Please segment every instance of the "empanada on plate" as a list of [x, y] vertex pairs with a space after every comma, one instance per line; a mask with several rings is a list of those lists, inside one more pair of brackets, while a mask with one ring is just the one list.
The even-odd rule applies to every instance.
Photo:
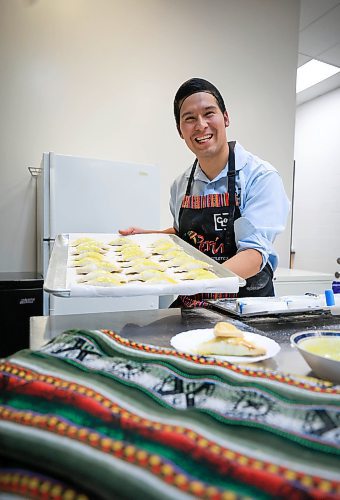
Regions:
[[215, 337], [236, 337], [243, 338], [244, 333], [234, 325], [228, 322], [218, 322], [215, 326], [213, 332]]
[[266, 354], [266, 350], [262, 347], [258, 347], [253, 343], [248, 341], [243, 338], [233, 337], [217, 337], [210, 340], [203, 342], [196, 347], [196, 353], [203, 355], [210, 355], [233, 356], [260, 356]]

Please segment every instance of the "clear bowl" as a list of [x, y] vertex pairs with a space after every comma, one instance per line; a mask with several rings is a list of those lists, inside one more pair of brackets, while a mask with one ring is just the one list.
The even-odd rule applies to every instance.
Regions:
[[329, 380], [333, 382], [340, 383], [340, 361], [321, 355], [313, 353], [307, 350], [303, 344], [306, 339], [325, 337], [327, 338], [334, 337], [338, 339], [339, 347], [340, 350], [340, 330], [312, 330], [310, 331], [303, 331], [293, 334], [290, 338], [291, 345], [298, 349], [298, 350], [310, 367], [315, 375], [325, 380]]

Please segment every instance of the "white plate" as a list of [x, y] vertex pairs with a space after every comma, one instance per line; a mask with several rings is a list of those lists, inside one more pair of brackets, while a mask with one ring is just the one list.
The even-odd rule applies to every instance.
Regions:
[[[262, 347], [266, 349], [266, 354], [259, 356], [228, 356], [210, 355], [208, 356], [234, 363], [252, 363], [270, 358], [276, 355], [280, 350], [280, 346], [278, 343], [271, 339], [261, 335], [249, 332], [244, 332], [244, 338], [249, 341], [255, 343], [258, 347]], [[171, 338], [170, 343], [176, 350], [196, 355], [195, 350], [199, 343], [210, 340], [214, 337], [213, 329], [199, 329], [182, 332]]]

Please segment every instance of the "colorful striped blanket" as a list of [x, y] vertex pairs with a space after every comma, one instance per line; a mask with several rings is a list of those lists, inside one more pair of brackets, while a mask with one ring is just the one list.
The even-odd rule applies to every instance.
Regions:
[[110, 331], [71, 330], [63, 333], [37, 351], [24, 350], [0, 361], [1, 392], [0, 397], [0, 493], [11, 493], [23, 498], [79, 500], [94, 499], [178, 499], [201, 498], [215, 500], [258, 499], [340, 499], [340, 387], [324, 381], [299, 377], [257, 368], [253, 365], [237, 365], [207, 357], [191, 355], [127, 340]]

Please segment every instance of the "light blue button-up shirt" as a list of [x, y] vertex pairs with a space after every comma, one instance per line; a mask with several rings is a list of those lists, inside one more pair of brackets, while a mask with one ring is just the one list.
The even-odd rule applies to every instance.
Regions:
[[[236, 191], [239, 201], [241, 217], [235, 221], [235, 238], [238, 252], [247, 249], [257, 249], [262, 255], [262, 268], [269, 262], [273, 270], [277, 269], [278, 261], [278, 256], [273, 247], [274, 238], [284, 230], [290, 206], [280, 175], [272, 165], [248, 152], [239, 143], [235, 144]], [[195, 195], [205, 195], [227, 192], [227, 179], [228, 165], [212, 180], [208, 178], [198, 165], [196, 168], [190, 194]], [[171, 186], [170, 209], [174, 219], [174, 228], [178, 231], [178, 218], [181, 205], [187, 186], [192, 166], [177, 178]]]

